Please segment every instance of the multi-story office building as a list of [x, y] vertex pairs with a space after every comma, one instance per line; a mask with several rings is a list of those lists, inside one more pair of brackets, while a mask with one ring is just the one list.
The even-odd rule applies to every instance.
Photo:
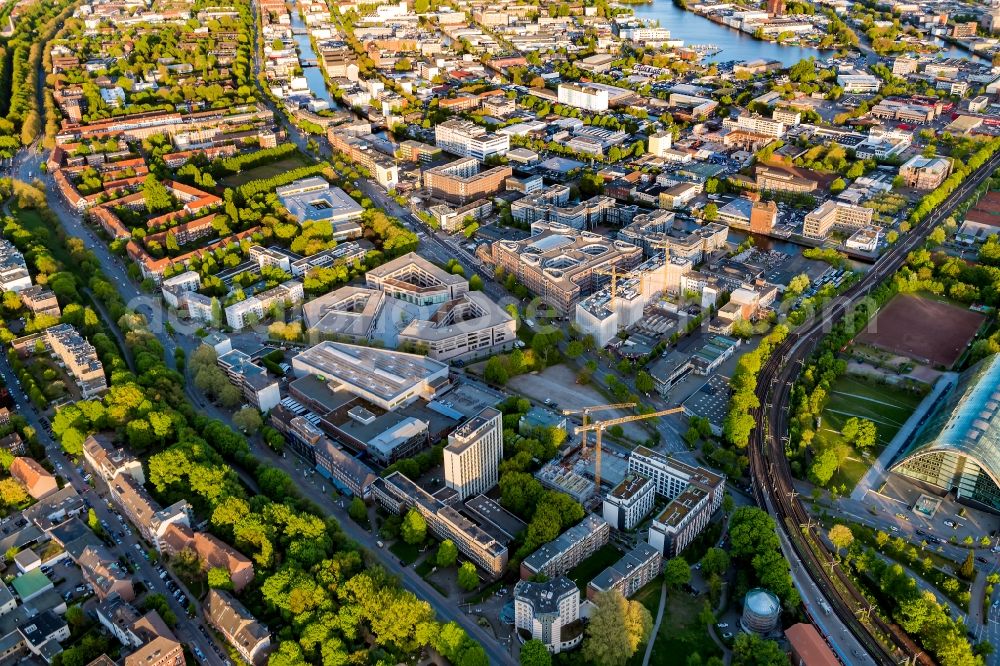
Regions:
[[533, 639], [541, 641], [553, 654], [573, 648], [581, 642], [583, 637], [583, 624], [580, 618], [580, 593], [575, 583], [563, 576], [543, 582], [518, 581], [514, 589], [515, 626], [525, 640]]
[[947, 177], [951, 171], [951, 163], [948, 159], [939, 157], [927, 158], [920, 156], [914, 156], [900, 167], [899, 174], [904, 180], [906, 186], [921, 190], [932, 190], [938, 187]]
[[660, 572], [662, 565], [663, 557], [661, 552], [647, 543], [640, 542], [617, 562], [607, 568], [588, 583], [587, 592], [587, 598], [592, 600], [600, 593], [616, 589], [626, 597], [630, 597], [636, 592], [654, 579]]
[[629, 270], [642, 260], [642, 249], [620, 240], [611, 240], [599, 235], [552, 223], [534, 223], [532, 227], [533, 236], [519, 241], [503, 240], [494, 242], [491, 247], [491, 261], [562, 313], [568, 313], [582, 297], [592, 292], [609, 279], [610, 269]]
[[803, 235], [809, 238], [823, 239], [827, 237], [831, 229], [855, 230], [869, 226], [873, 218], [873, 209], [854, 205], [839, 201], [829, 200], [805, 216]]
[[378, 290], [390, 297], [420, 306], [426, 306], [444, 303], [455, 299], [469, 291], [468, 282], [461, 276], [447, 272], [415, 253], [411, 252], [366, 272], [366, 284], [369, 288]]
[[450, 153], [463, 157], [471, 157], [483, 162], [492, 157], [504, 155], [509, 149], [510, 136], [503, 134], [492, 134], [480, 126], [470, 121], [458, 119], [451, 119], [435, 126], [435, 140], [438, 147]]
[[682, 257], [671, 257], [666, 261], [663, 253], [654, 256], [628, 273], [617, 275], [613, 290], [609, 284], [575, 305], [575, 322], [584, 333], [593, 335], [597, 346], [604, 347], [622, 330], [628, 329], [643, 317], [646, 306], [664, 293], [678, 292], [682, 276], [691, 271], [693, 265], [690, 260]]
[[703, 225], [686, 225], [678, 220], [672, 211], [658, 210], [651, 213], [637, 215], [631, 224], [618, 231], [617, 238], [628, 243], [641, 247], [647, 256], [662, 255], [665, 251], [671, 256], [689, 259], [694, 263], [700, 263], [705, 256], [726, 246], [729, 230], [725, 225], [713, 222]]
[[446, 486], [455, 490], [458, 494], [458, 498], [463, 501], [472, 496], [485, 493], [495, 486], [498, 480], [498, 468], [503, 455], [502, 415], [498, 410], [488, 407], [464, 423], [448, 436], [448, 444], [443, 451], [444, 475]]
[[786, 170], [773, 169], [765, 166], [759, 166], [756, 171], [756, 187], [762, 191], [773, 191], [799, 193], [809, 193], [815, 191], [818, 186], [817, 181], [801, 176]]
[[600, 517], [594, 514], [589, 514], [579, 523], [571, 527], [554, 540], [542, 546], [522, 561], [520, 571], [521, 579], [527, 579], [538, 574], [542, 574], [551, 577], [563, 575], [595, 552], [608, 542], [610, 534], [610, 525]]
[[388, 412], [421, 398], [433, 400], [438, 388], [448, 384], [449, 365], [420, 355], [330, 341], [324, 341], [296, 355], [291, 362], [296, 377], [317, 376], [332, 389], [345, 390]]
[[[492, 578], [498, 577], [505, 572], [508, 560], [508, 545], [514, 538], [482, 512], [469, 510], [469, 503], [465, 505], [458, 503], [454, 491], [448, 488], [433, 495], [428, 493], [403, 474], [395, 472], [385, 477], [375, 480], [371, 487], [373, 497], [383, 508], [400, 515], [410, 508], [416, 508], [424, 518], [430, 531], [440, 539], [451, 539], [459, 550]], [[478, 498], [491, 506], [491, 513], [506, 514], [501, 507], [484, 497]], [[448, 495], [449, 502], [439, 499], [437, 495]], [[507, 514], [515, 522], [519, 522], [514, 517]]]
[[843, 89], [845, 93], [874, 93], [879, 91], [882, 82], [876, 77], [869, 74], [840, 74], [837, 78], [838, 85]]
[[655, 498], [655, 484], [650, 478], [637, 474], [630, 473], [626, 475], [622, 482], [608, 493], [603, 502], [603, 516], [605, 521], [615, 528], [621, 530], [631, 530], [637, 525], [652, 511]]
[[724, 477], [699, 467], [693, 467], [640, 446], [630, 454], [628, 471], [649, 477], [655, 485], [656, 493], [671, 500], [666, 509], [655, 518], [649, 532], [649, 543], [656, 548], [666, 557], [671, 557], [681, 552], [705, 527], [714, 513], [721, 505], [725, 490], [725, 481]]
[[504, 165], [482, 170], [479, 161], [473, 157], [466, 157], [453, 162], [428, 169], [423, 172], [424, 185], [433, 197], [439, 198], [451, 203], [464, 204], [480, 198], [490, 196], [502, 191], [505, 180], [513, 174], [511, 167]]
[[606, 89], [594, 87], [579, 83], [563, 83], [558, 86], [557, 94], [559, 103], [595, 112], [603, 112], [609, 109], [609, 93]]
[[550, 187], [517, 200], [511, 204], [511, 215], [516, 222], [531, 223], [538, 221], [545, 221], [578, 229], [591, 229], [602, 224], [619, 224], [631, 221], [637, 210], [635, 206], [619, 206], [613, 198], [605, 196], [597, 196], [575, 204], [569, 204], [570, 188], [561, 184], [555, 184]]

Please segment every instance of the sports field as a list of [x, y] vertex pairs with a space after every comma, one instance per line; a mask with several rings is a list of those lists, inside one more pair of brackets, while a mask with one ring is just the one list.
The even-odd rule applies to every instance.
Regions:
[[253, 180], [266, 179], [311, 164], [306, 158], [298, 153], [294, 153], [290, 156], [277, 162], [260, 166], [222, 178], [220, 182], [223, 186], [234, 188]]
[[[867, 419], [875, 424], [878, 434], [877, 444], [871, 451], [873, 458], [888, 444], [922, 400], [922, 395], [892, 387], [872, 384], [847, 374], [838, 378], [831, 387], [828, 400], [823, 412], [819, 429], [814, 440], [816, 448], [823, 449], [843, 443], [840, 432], [845, 422], [852, 417]], [[853, 447], [847, 460], [831, 480], [831, 486], [846, 485], [849, 491], [854, 487], [869, 465]]]
[[857, 342], [870, 345], [891, 353], [909, 357], [920, 363], [925, 363], [950, 369], [962, 355], [984, 321], [984, 315], [959, 306], [910, 294], [902, 294], [895, 297], [879, 311], [866, 328], [857, 338]]

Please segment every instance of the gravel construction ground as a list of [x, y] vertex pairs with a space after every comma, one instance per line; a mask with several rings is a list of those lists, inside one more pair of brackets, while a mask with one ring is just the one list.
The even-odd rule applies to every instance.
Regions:
[[918, 362], [951, 368], [960, 357], [985, 320], [984, 315], [962, 307], [913, 295], [906, 294], [897, 296], [879, 311], [862, 334], [857, 337], [857, 342], [909, 357]]
[[[520, 375], [509, 380], [505, 388], [541, 403], [550, 398], [558, 405], [558, 409], [575, 409], [612, 402], [591, 386], [578, 385], [575, 380], [575, 372], [563, 365], [555, 365], [540, 373]], [[643, 428], [633, 425], [623, 426], [626, 437], [645, 442], [649, 435]], [[631, 412], [619, 411], [605, 411], [597, 415], [601, 420], [626, 416]]]

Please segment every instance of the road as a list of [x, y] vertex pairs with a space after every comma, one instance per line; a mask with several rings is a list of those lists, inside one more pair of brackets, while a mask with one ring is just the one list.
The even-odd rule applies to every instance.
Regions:
[[110, 549], [117, 555], [128, 558], [136, 567], [135, 580], [141, 580], [152, 592], [163, 594], [179, 620], [173, 631], [182, 644], [199, 647], [206, 657], [206, 666], [225, 666], [227, 659], [219, 657], [213, 648], [214, 642], [201, 632], [204, 628], [207, 635], [211, 635], [199, 617], [189, 618], [186, 611], [172, 595], [151, 564], [144, 559], [134, 547], [138, 543], [144, 552], [152, 547], [140, 541], [134, 529], [131, 534], [125, 531], [127, 526], [108, 508], [106, 496], [102, 496], [85, 481], [73, 463], [48, 433], [41, 421], [39, 413], [21, 389], [18, 381], [5, 356], [0, 354], [0, 374], [17, 404], [16, 413], [26, 419], [35, 430], [39, 441], [44, 445], [47, 457], [56, 466], [56, 471], [86, 499], [99, 518], [109, 526], [109, 531], [116, 535], [120, 532], [125, 534], [121, 544], [110, 545]]
[[[905, 633], [872, 614], [871, 621], [881, 633], [890, 636], [895, 650], [889, 651], [854, 614], [858, 609], [869, 605], [842, 570], [827, 565], [833, 558], [829, 551], [818, 557], [806, 542], [799, 528], [812, 522], [796, 492], [784, 449], [784, 440], [789, 416], [787, 408], [794, 380], [803, 365], [829, 330], [880, 284], [899, 269], [909, 252], [921, 245], [929, 232], [942, 221], [1000, 165], [1000, 152], [973, 174], [935, 210], [883, 256], [861, 280], [831, 302], [821, 313], [804, 323], [773, 351], [758, 375], [757, 394], [761, 407], [754, 411], [756, 426], [752, 434], [750, 447], [751, 473], [758, 502], [775, 517], [779, 533], [789, 540], [783, 550], [793, 567], [805, 567], [809, 577], [825, 598], [839, 622], [827, 635], [832, 642], [839, 640], [848, 629], [875, 662], [888, 665], [896, 663], [898, 655], [909, 656], [920, 653], [919, 649]], [[814, 541], [822, 543], [822, 538], [813, 531]], [[845, 590], [849, 598], [841, 598], [839, 589]], [[930, 658], [924, 655], [919, 659], [926, 664]]]

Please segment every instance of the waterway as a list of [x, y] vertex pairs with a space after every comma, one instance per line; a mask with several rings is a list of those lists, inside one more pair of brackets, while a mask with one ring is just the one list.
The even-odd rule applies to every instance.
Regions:
[[[295, 3], [291, 3], [290, 11], [291, 25], [294, 33], [293, 37], [298, 47], [300, 62], [317, 62], [317, 56], [313, 48], [308, 31]], [[316, 98], [326, 101], [332, 109], [337, 107], [328, 89], [320, 67], [316, 66], [303, 66], [303, 75], [306, 80], [310, 90]]]
[[[792, 45], [785, 45], [759, 40], [746, 33], [714, 22], [696, 13], [682, 9], [671, 0], [655, 0], [651, 3], [632, 6], [638, 18], [658, 21], [660, 26], [670, 30], [672, 39], [681, 39], [686, 46], [711, 44], [719, 48], [719, 52], [705, 58], [706, 62], [747, 61], [757, 59], [776, 60], [788, 67], [806, 58], [814, 57], [821, 61], [830, 58], [834, 52]], [[971, 58], [971, 53], [935, 38], [935, 43], [941, 47], [940, 57]]]
[[637, 18], [658, 20], [660, 26], [669, 30], [673, 39], [683, 40], [685, 46], [711, 44], [722, 50], [705, 59], [709, 62], [744, 61], [757, 59], [776, 60], [788, 67], [808, 57], [815, 57], [821, 60], [829, 56], [830, 52], [812, 48], [780, 44], [755, 39], [752, 35], [714, 22], [693, 12], [682, 9], [671, 0], [654, 0], [654, 3], [632, 6]]

